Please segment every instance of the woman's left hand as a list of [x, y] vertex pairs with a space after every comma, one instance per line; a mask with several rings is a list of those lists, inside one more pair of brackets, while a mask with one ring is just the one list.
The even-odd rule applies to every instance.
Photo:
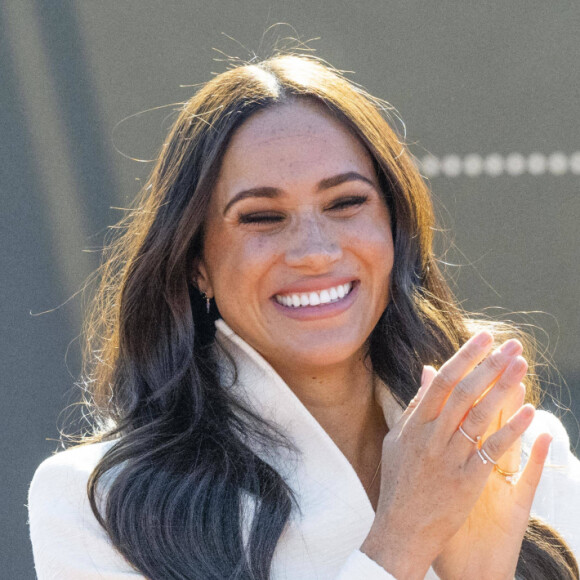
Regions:
[[[468, 578], [485, 578], [489, 580], [510, 580], [514, 578], [519, 550], [528, 522], [532, 501], [548, 452], [551, 439], [550, 434], [541, 434], [534, 443], [528, 462], [517, 483], [511, 484], [495, 470], [491, 473], [483, 492], [465, 522], [432, 564], [433, 569], [444, 580], [456, 580]], [[520, 383], [520, 389], [515, 389], [510, 401], [497, 411], [496, 418], [483, 434], [482, 441], [499, 429], [524, 404], [525, 386]], [[519, 440], [501, 457], [493, 457], [503, 471], [514, 472], [520, 467], [521, 444]], [[481, 431], [476, 422], [477, 415], [472, 412], [463, 424], [464, 431], [474, 438]], [[426, 367], [420, 397], [424, 394], [437, 372], [430, 367]], [[499, 397], [494, 396], [493, 388], [475, 405], [493, 406]], [[522, 358], [521, 378], [514, 379], [520, 381], [527, 368]]]

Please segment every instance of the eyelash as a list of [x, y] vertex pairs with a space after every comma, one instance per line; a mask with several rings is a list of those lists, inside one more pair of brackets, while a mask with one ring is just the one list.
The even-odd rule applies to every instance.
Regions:
[[[276, 213], [260, 212], [253, 213], [241, 214], [237, 217], [240, 224], [259, 224], [278, 223], [284, 219], [284, 216]], [[369, 198], [367, 195], [355, 195], [340, 199], [328, 208], [330, 210], [336, 210], [340, 211], [355, 206], [360, 206], [367, 202]]]

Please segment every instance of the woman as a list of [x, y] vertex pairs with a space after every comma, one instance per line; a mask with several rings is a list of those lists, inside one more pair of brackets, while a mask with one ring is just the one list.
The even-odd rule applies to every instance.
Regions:
[[[528, 364], [513, 329], [470, 321], [457, 307], [437, 267], [432, 248], [433, 215], [428, 191], [405, 149], [382, 117], [383, 104], [312, 57], [280, 56], [257, 65], [243, 66], [215, 77], [185, 105], [170, 134], [149, 182], [103, 270], [103, 283], [88, 325], [89, 387], [97, 428], [88, 443], [47, 459], [38, 470], [30, 490], [31, 534], [39, 578], [269, 579], [508, 578], [525, 578], [578, 578], [573, 553], [556, 529], [528, 516], [539, 481], [535, 507], [578, 551], [580, 539], [574, 520], [580, 510], [574, 490], [580, 471], [559, 420], [523, 401], [537, 401], [537, 388], [526, 374]], [[557, 459], [563, 469], [541, 475], [552, 438], [551, 459]], [[530, 458], [520, 475], [520, 438]]]

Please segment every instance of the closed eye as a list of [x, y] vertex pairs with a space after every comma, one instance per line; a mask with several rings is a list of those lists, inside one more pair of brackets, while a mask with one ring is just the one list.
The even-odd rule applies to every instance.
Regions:
[[[237, 221], [241, 224], [264, 224], [264, 225], [280, 223], [285, 219], [284, 215], [279, 213], [265, 211], [261, 212], [240, 213]], [[369, 195], [353, 195], [337, 199], [326, 208], [327, 211], [336, 212], [340, 212], [360, 206], [369, 200]]]
[[362, 205], [369, 200], [369, 196], [365, 195], [354, 195], [339, 199], [330, 205], [331, 206], [327, 209], [332, 211], [336, 210], [338, 211]]
[[283, 220], [284, 216], [280, 214], [268, 212], [254, 212], [256, 213], [239, 214], [238, 219], [239, 223], [244, 224], [251, 224], [262, 223], [266, 224], [271, 223], [277, 223]]

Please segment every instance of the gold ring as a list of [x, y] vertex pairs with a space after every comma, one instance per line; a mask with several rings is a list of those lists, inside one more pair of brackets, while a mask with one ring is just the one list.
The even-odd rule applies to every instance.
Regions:
[[515, 485], [521, 472], [521, 465], [517, 471], [512, 472], [501, 469], [499, 466], [495, 465], [494, 469], [498, 472], [498, 474], [504, 477], [505, 481], [510, 484]]

